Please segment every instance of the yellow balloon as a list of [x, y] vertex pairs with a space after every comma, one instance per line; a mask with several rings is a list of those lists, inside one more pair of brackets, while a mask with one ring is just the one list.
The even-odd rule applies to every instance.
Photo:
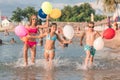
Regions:
[[44, 13], [46, 14], [50, 14], [52, 10], [52, 6], [51, 3], [47, 2], [42, 3], [42, 6], [41, 7]]
[[50, 17], [54, 19], [56, 19], [60, 17], [61, 15], [61, 10], [57, 9], [53, 9], [51, 13], [50, 12]]

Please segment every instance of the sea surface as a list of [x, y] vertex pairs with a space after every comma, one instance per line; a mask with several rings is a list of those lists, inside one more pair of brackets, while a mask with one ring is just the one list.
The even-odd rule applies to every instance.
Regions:
[[[36, 61], [35, 65], [31, 65], [30, 60], [30, 51], [28, 51], [29, 63], [28, 67], [24, 67], [23, 64], [24, 64], [23, 59], [23, 44], [20, 40], [19, 37], [15, 36], [14, 33], [10, 33], [10, 35], [8, 36], [4, 36], [4, 35], [1, 31], [0, 35], [0, 39], [2, 39], [4, 44], [2, 45], [0, 45], [0, 80], [120, 80], [120, 49], [113, 49], [105, 47], [102, 50], [96, 51], [96, 54], [94, 58], [94, 62], [93, 67], [87, 70], [84, 70], [83, 65], [83, 64], [85, 57], [85, 53], [83, 48], [84, 47], [79, 45], [79, 38], [73, 38], [73, 43], [68, 46], [69, 47], [63, 48], [63, 47], [59, 45], [58, 41], [56, 41], [56, 50], [55, 48], [56, 55], [54, 61], [54, 69], [47, 71], [44, 66], [45, 62], [43, 55], [43, 46], [37, 45], [37, 50]], [[15, 39], [17, 43], [14, 44], [10, 44], [9, 42], [11, 38], [13, 38]], [[39, 44], [39, 39], [38, 42]]]

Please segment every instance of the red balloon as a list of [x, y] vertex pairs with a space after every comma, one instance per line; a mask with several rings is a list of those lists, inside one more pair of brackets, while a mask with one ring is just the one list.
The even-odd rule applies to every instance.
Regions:
[[115, 30], [111, 28], [109, 28], [105, 30], [103, 34], [103, 37], [106, 39], [112, 39], [115, 35]]

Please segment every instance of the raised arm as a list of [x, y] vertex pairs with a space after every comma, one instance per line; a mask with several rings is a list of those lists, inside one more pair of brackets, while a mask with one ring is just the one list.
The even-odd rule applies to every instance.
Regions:
[[45, 24], [41, 25], [38, 25], [38, 28], [47, 28], [49, 25], [49, 15], [47, 15]]
[[96, 33], [98, 36], [102, 36], [97, 30]]

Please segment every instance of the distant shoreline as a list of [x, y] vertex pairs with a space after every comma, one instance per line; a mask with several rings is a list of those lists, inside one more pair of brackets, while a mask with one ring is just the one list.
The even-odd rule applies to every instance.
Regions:
[[[105, 45], [107, 47], [115, 49], [115, 48], [119, 48], [120, 46], [120, 30], [117, 30], [116, 33], [115, 37], [112, 39], [108, 40], [104, 39]], [[82, 23], [76, 22], [55, 22], [59, 25], [57, 26], [63, 28], [65, 25], [70, 24], [72, 27], [73, 25], [73, 27], [75, 31], [76, 32], [77, 32], [76, 29], [78, 27], [80, 27], [80, 32], [79, 33], [75, 33], [75, 37], [80, 37], [82, 33], [85, 29], [85, 27], [82, 27], [81, 26]], [[15, 29], [14, 25], [11, 29], [9, 26], [8, 31], [10, 32], [14, 32], [14, 27]], [[5, 29], [8, 29], [6, 28], [0, 28], [0, 32], [4, 32]], [[85, 25], [83, 26], [87, 26], [87, 24], [83, 23]]]

